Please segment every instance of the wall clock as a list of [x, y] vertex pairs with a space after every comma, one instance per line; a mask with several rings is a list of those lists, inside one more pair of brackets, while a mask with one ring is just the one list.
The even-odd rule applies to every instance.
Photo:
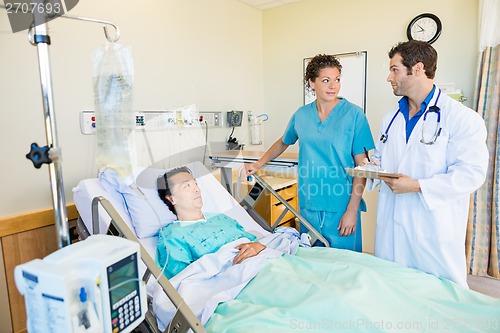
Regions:
[[409, 40], [417, 40], [432, 43], [436, 41], [440, 35], [442, 30], [442, 25], [440, 19], [436, 15], [429, 13], [424, 13], [415, 17], [409, 24], [407, 28], [407, 36]]

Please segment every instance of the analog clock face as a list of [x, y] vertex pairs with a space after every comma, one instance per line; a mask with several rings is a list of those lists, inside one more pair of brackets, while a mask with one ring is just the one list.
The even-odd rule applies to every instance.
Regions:
[[438, 17], [432, 14], [421, 14], [413, 19], [408, 26], [407, 31], [407, 37], [411, 40], [417, 40], [432, 43], [437, 40], [437, 39], [441, 33], [442, 26], [440, 21]]

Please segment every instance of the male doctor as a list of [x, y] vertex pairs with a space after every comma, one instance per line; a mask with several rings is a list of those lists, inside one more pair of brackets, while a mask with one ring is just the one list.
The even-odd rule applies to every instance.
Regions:
[[[391, 84], [395, 96], [401, 96], [398, 109], [390, 112], [383, 119], [373, 159], [380, 165], [380, 169], [399, 174], [399, 178], [381, 177], [376, 224], [375, 255], [414, 268], [451, 280], [467, 288], [465, 246], [470, 194], [480, 187], [485, 180], [488, 157], [486, 142], [486, 129], [482, 117], [472, 110], [449, 97], [433, 84], [437, 63], [437, 52], [429, 43], [417, 41], [409, 41], [398, 44], [389, 51], [390, 71], [387, 81]], [[373, 189], [377, 181], [372, 184]]]

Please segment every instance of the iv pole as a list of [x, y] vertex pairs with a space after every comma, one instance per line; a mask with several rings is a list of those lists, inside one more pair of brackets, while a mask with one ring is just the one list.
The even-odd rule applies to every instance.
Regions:
[[[43, 22], [38, 22], [35, 14], [34, 23], [35, 27], [30, 27], [28, 37], [31, 43], [37, 46], [45, 122], [47, 147], [40, 147], [34, 142], [31, 146], [31, 151], [25, 156], [31, 160], [36, 168], [40, 168], [42, 164], [49, 164], [50, 181], [57, 233], [59, 238], [59, 249], [70, 244], [66, 203], [63, 184], [61, 150], [58, 144], [53, 98], [49, 52], [50, 38], [48, 34], [48, 27], [45, 18], [42, 18]], [[179, 311], [172, 320], [176, 323], [173, 330], [180, 332], [186, 332], [189, 328], [196, 332], [205, 332], [204, 328], [191, 310], [185, 303], [172, 285], [162, 276], [160, 284]], [[120, 33], [118, 27], [112, 22], [82, 17], [65, 15], [59, 17], [103, 24], [105, 36], [109, 42], [115, 42], [119, 39]], [[117, 32], [114, 37], [110, 36], [107, 29], [107, 25], [113, 26]], [[159, 271], [154, 262], [149, 265]], [[128, 235], [131, 240], [136, 237]], [[34, 29], [34, 36], [31, 34]]]
[[45, 23], [35, 26], [34, 42], [37, 47], [43, 105], [48, 153], [48, 157], [50, 161], [48, 161], [49, 171], [56, 226], [56, 231], [58, 235], [58, 244], [59, 248], [70, 245], [70, 241], [64, 189], [63, 183], [61, 151], [58, 142], [57, 131], [53, 98], [52, 85], [49, 50], [50, 40], [48, 33], [48, 25]]
[[[45, 124], [47, 146], [39, 147], [35, 142], [31, 146], [31, 151], [25, 156], [31, 160], [36, 168], [40, 168], [42, 164], [48, 164], [54, 211], [56, 228], [59, 249], [70, 244], [69, 231], [62, 172], [62, 158], [57, 135], [57, 131], [53, 97], [51, 73], [49, 49], [50, 39], [46, 17], [34, 15], [34, 26], [30, 27], [28, 35], [31, 44], [37, 46], [39, 67]], [[65, 15], [59, 17], [83, 21], [103, 24], [104, 32], [107, 39], [111, 42], [115, 42], [119, 39], [120, 33], [118, 27], [112, 22], [76, 16]], [[107, 25], [113, 26], [117, 32], [115, 37], [110, 36], [107, 29]], [[6, 6], [0, 5], [4, 9]]]

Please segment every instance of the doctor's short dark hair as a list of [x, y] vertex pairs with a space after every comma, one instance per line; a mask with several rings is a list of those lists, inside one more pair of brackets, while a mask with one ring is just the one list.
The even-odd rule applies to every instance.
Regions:
[[342, 70], [342, 66], [339, 61], [335, 56], [331, 55], [322, 54], [318, 54], [310, 60], [306, 68], [304, 76], [304, 82], [309, 89], [310, 87], [309, 80], [314, 81], [319, 75], [320, 70], [324, 68], [338, 68], [340, 75]]
[[408, 75], [411, 75], [412, 67], [419, 62], [423, 63], [427, 78], [432, 79], [434, 78], [437, 67], [437, 61], [438, 57], [437, 52], [429, 43], [415, 40], [404, 42], [400, 42], [390, 50], [388, 54], [391, 60], [396, 54], [400, 54], [402, 58], [402, 63], [407, 69]]
[[167, 172], [163, 175], [157, 178], [157, 190], [160, 198], [176, 216], [177, 214], [174, 205], [165, 197], [172, 195], [171, 189], [172, 185], [168, 179], [177, 174], [182, 173], [188, 173], [192, 175], [191, 170], [187, 167], [184, 166], [182, 167], [175, 168]]

